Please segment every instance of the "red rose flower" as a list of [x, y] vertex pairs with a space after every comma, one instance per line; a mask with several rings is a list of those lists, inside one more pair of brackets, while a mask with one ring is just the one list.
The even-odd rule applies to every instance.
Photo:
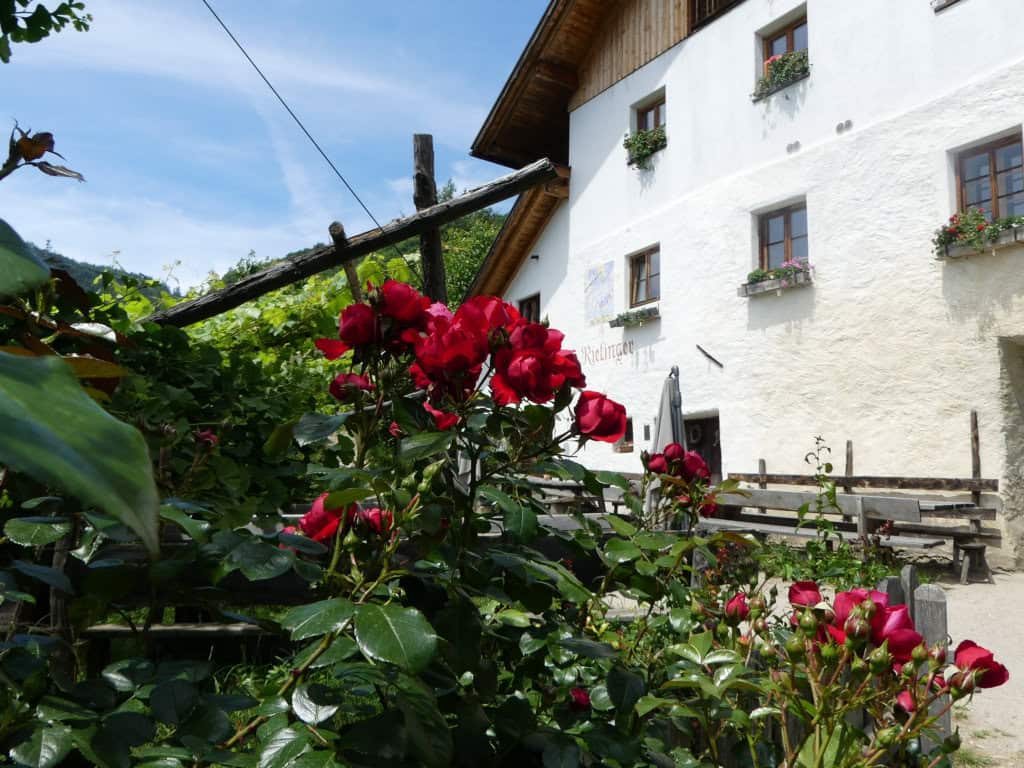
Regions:
[[325, 509], [325, 501], [330, 494], [324, 493], [314, 501], [309, 512], [300, 519], [299, 526], [303, 533], [316, 541], [323, 541], [332, 538], [343, 520], [349, 525], [354, 519], [357, 513], [357, 506], [353, 504], [346, 508], [341, 507], [330, 509]]
[[583, 437], [603, 442], [615, 443], [624, 436], [626, 429], [626, 411], [624, 406], [595, 391], [583, 390], [575, 407], [575, 420], [577, 429]]
[[981, 232], [982, 231], [986, 228], [986, 224], [982, 223], [977, 225], [977, 231]]
[[685, 450], [681, 444], [672, 442], [667, 445], [664, 450], [664, 456], [666, 461], [671, 464], [682, 460], [685, 454]]
[[1009, 681], [1009, 673], [1005, 666], [995, 661], [993, 653], [969, 640], [965, 640], [959, 644], [954, 654], [954, 663], [963, 671], [974, 671], [977, 675], [975, 679], [977, 687], [990, 688], [999, 686]]
[[219, 443], [219, 438], [215, 432], [211, 429], [207, 429], [203, 430], [200, 430], [195, 433], [195, 439], [197, 443], [204, 444], [211, 448], [216, 447]]
[[436, 408], [428, 402], [424, 402], [424, 408], [434, 419], [436, 429], [443, 431], [453, 428], [459, 422], [459, 417], [457, 414], [445, 412]]
[[897, 696], [897, 704], [905, 711], [909, 713], [915, 711], [915, 707], [913, 698], [909, 690], [902, 690]]
[[701, 502], [698, 509], [699, 513], [702, 517], [712, 517], [716, 515], [718, 510], [718, 506], [714, 495], [709, 495]]
[[376, 535], [381, 536], [390, 532], [394, 523], [393, 513], [389, 510], [382, 510], [378, 508], [369, 508], [371, 509], [360, 510], [357, 515], [358, 521]]
[[368, 378], [362, 375], [346, 373], [343, 373], [336, 376], [332, 382], [329, 389], [331, 395], [340, 401], [344, 402], [353, 399], [358, 391], [371, 391], [373, 387]]
[[668, 466], [664, 454], [659, 453], [653, 454], [648, 457], [646, 467], [649, 472], [656, 474], [666, 474], [668, 471]]
[[418, 325], [424, 318], [424, 313], [431, 304], [430, 299], [422, 295], [414, 288], [407, 284], [388, 279], [381, 287], [379, 293], [379, 312], [383, 316], [392, 318], [402, 325]]
[[704, 459], [697, 453], [693, 451], [686, 451], [681, 461], [680, 473], [683, 478], [689, 482], [699, 479], [707, 480], [710, 479], [710, 471]]
[[402, 431], [400, 426], [396, 421], [392, 421], [389, 426], [388, 430], [391, 435], [396, 438], [402, 436]]
[[321, 351], [328, 360], [335, 360], [349, 350], [349, 346], [343, 342], [335, 339], [321, 338], [314, 341], [315, 347]]
[[726, 603], [725, 610], [725, 615], [731, 624], [737, 624], [743, 621], [749, 616], [750, 610], [745, 594], [741, 593], [737, 593]]
[[791, 605], [814, 607], [822, 601], [820, 589], [816, 582], [808, 580], [806, 581], [799, 581], [792, 584], [789, 589], [788, 598]]
[[569, 705], [571, 710], [582, 712], [591, 710], [591, 700], [589, 694], [586, 689], [575, 687], [570, 690], [570, 700]]
[[341, 313], [339, 323], [339, 339], [350, 347], [358, 347], [370, 344], [379, 340], [379, 334], [377, 317], [372, 307], [364, 303], [355, 303], [346, 307]]
[[888, 607], [888, 595], [879, 591], [858, 588], [836, 594], [833, 604], [835, 616], [834, 624], [839, 627], [844, 625], [853, 608], [869, 598], [875, 605], [877, 612]]

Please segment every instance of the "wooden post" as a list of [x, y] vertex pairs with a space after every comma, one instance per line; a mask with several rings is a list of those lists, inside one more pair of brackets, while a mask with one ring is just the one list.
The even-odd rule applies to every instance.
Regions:
[[[767, 483], [765, 479], [766, 475], [766, 460], [762, 458], [758, 460], [758, 469], [760, 478], [758, 482], [758, 487], [761, 489], [767, 489]], [[762, 507], [758, 508], [759, 513], [766, 514], [766, 508]]]
[[[981, 477], [980, 444], [978, 425], [978, 416], [977, 411], [972, 409], [970, 413], [971, 445], [972, 478], [978, 481]], [[981, 500], [981, 494], [978, 489], [972, 492], [972, 500], [975, 506], [980, 506]]]
[[904, 594], [902, 588], [900, 577], [890, 576], [880, 580], [877, 585], [877, 590], [888, 595], [889, 605], [898, 605], [904, 603]]
[[[844, 492], [848, 494], [853, 494], [853, 488], [848, 483], [848, 478], [852, 477], [854, 472], [853, 455], [853, 445], [852, 440], [846, 440], [846, 447], [845, 477], [847, 479], [843, 487]], [[844, 521], [849, 522], [849, 517], [844, 515]], [[858, 525], [861, 523], [858, 520]]]
[[[414, 134], [413, 139], [414, 169], [414, 202], [417, 212], [437, 204], [437, 190], [434, 172], [434, 155], [432, 134]], [[443, 259], [440, 229], [430, 229], [420, 234], [420, 248], [424, 293], [436, 302], [447, 303], [446, 275]]]
[[[343, 264], [354, 302], [363, 302], [363, 295], [355, 265], [353, 261], [345, 261]], [[348, 246], [348, 240], [343, 226], [340, 222], [334, 221], [329, 227], [329, 233], [336, 250], [342, 251]]]
[[909, 564], [904, 566], [901, 570], [899, 579], [906, 604], [909, 610], [911, 617], [915, 617], [916, 605], [916, 592], [919, 582], [917, 571], [914, 565]]
[[[946, 594], [938, 585], [927, 584], [917, 587], [914, 596], [915, 612], [912, 614], [915, 626], [929, 646], [939, 643], [945, 644], [948, 639], [948, 620]], [[922, 736], [922, 751], [926, 754], [952, 732], [952, 715], [948, 711], [935, 722], [938, 733], [935, 739]], [[932, 706], [932, 711], [936, 713], [948, 705], [948, 697], [940, 697]]]

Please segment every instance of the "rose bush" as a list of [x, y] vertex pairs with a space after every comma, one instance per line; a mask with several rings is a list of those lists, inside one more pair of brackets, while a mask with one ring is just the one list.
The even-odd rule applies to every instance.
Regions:
[[[962, 643], [951, 666], [942, 647], [925, 647], [904, 610], [865, 588], [832, 596], [812, 581], [792, 584], [788, 614], [745, 558], [758, 546], [739, 534], [695, 535], [694, 525], [734, 483], [712, 484], [705, 460], [675, 444], [644, 458], [640, 484], [577, 464], [571, 454], [587, 441], [615, 442], [627, 428], [623, 405], [592, 389], [559, 331], [524, 320], [512, 306], [494, 297], [472, 299], [454, 312], [425, 300], [412, 286], [386, 281], [341, 313], [337, 337], [315, 343], [332, 364], [336, 410], [289, 421], [274, 435], [275, 445], [294, 439], [285, 457], [317, 445], [332, 446], [309, 471], [322, 492], [294, 526], [284, 526], [273, 508], [254, 520], [220, 516], [201, 492], [165, 500], [164, 551], [150, 562], [124, 550], [130, 536], [87, 509], [54, 540], [25, 503], [18, 536], [28, 548], [4, 576], [5, 601], [45, 600], [50, 588], [71, 595], [68, 623], [60, 632], [32, 628], [12, 635], [0, 654], [4, 693], [0, 742], [14, 762], [46, 767], [76, 760], [103, 766], [252, 766], [256, 768], [352, 766], [948, 766], [952, 739], [925, 754], [917, 746], [941, 707], [1006, 681], [1008, 673], [985, 649]], [[154, 629], [173, 605], [198, 605], [260, 628], [281, 643], [276, 664], [239, 670], [232, 664], [157, 655]], [[628, 514], [577, 515], [575, 528], [546, 528], [539, 479], [569, 481], [598, 498], [615, 487]], [[93, 670], [73, 656], [85, 629], [102, 620], [119, 620], [137, 644]], [[30, 559], [64, 536], [75, 567], [62, 573]], [[612, 594], [629, 609], [625, 620], [610, 609]], [[203, 451], [230, 449], [224, 438]]]

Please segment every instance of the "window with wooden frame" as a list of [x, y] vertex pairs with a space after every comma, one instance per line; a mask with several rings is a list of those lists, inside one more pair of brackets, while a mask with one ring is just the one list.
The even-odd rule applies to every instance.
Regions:
[[530, 322], [536, 323], [540, 323], [540, 294], [536, 293], [518, 301], [518, 309], [523, 318]]
[[665, 125], [666, 115], [666, 102], [663, 95], [658, 101], [636, 109], [636, 118], [637, 122], [636, 127], [638, 131], [652, 130]]
[[806, 205], [804, 202], [764, 214], [759, 217], [760, 231], [760, 268], [766, 270], [774, 269], [789, 261], [808, 262], [808, 238]]
[[959, 210], [966, 211], [971, 208], [983, 209], [985, 217], [990, 221], [1011, 216], [1024, 215], [1024, 154], [1021, 138], [1018, 134], [958, 153], [956, 162]]
[[763, 66], [767, 74], [767, 62], [771, 57], [808, 49], [808, 31], [807, 20], [804, 16], [785, 26], [765, 35], [763, 39]]
[[629, 261], [630, 287], [630, 308], [656, 301], [660, 298], [660, 248], [653, 248], [631, 256]]

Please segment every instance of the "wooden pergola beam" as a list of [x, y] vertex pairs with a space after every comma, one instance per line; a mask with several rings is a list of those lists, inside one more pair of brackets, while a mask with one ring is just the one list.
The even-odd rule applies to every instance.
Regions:
[[394, 220], [377, 229], [350, 237], [343, 249], [333, 245], [324, 246], [304, 255], [287, 259], [246, 277], [232, 285], [148, 316], [147, 321], [182, 327], [213, 317], [267, 293], [412, 237], [417, 236], [476, 211], [559, 177], [556, 165], [548, 159], [540, 159], [516, 171], [450, 200], [425, 208], [410, 216]]

